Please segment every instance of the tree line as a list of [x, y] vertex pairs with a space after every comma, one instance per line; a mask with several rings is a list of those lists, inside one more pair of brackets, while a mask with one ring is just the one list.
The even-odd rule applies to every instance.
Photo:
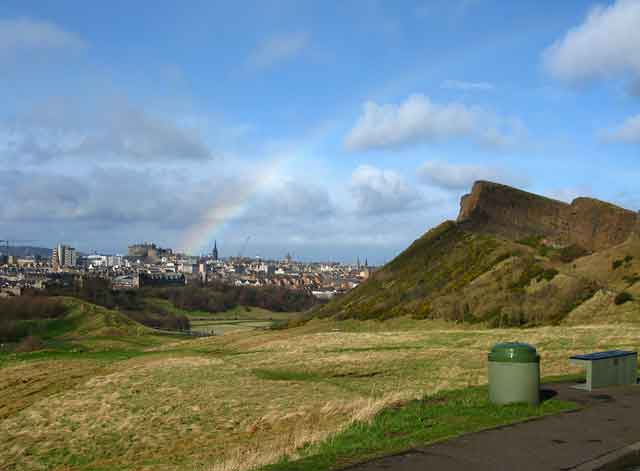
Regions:
[[0, 342], [15, 342], [29, 335], [32, 335], [46, 329], [47, 322], [64, 317], [68, 313], [68, 308], [61, 301], [51, 297], [41, 296], [36, 297], [30, 296], [19, 296], [21, 297], [0, 298]]

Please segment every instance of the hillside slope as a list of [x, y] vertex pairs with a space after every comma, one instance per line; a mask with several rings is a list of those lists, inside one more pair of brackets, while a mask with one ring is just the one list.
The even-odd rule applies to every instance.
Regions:
[[121, 338], [153, 333], [153, 330], [138, 323], [120, 312], [104, 308], [75, 298], [65, 297], [23, 297], [19, 298], [0, 300], [0, 343], [16, 343], [27, 337], [31, 336], [47, 341], [64, 341], [91, 338]]
[[60, 337], [65, 338], [73, 338], [91, 336], [133, 336], [151, 333], [152, 329], [148, 328], [117, 311], [109, 309], [73, 298], [65, 298], [63, 302], [69, 307], [69, 312], [63, 319], [66, 325], [66, 328]]
[[[636, 213], [594, 200], [590, 206], [582, 198], [577, 205], [569, 205], [500, 185], [483, 182], [474, 186], [474, 194], [463, 197], [458, 222], [448, 221], [429, 231], [367, 281], [347, 294], [314, 311], [315, 316], [336, 318], [381, 319], [407, 315], [419, 318], [437, 318], [463, 322], [483, 322], [492, 326], [535, 325], [598, 317], [596, 312], [605, 312], [608, 317], [619, 317], [628, 320], [640, 320], [640, 237], [635, 233]], [[572, 217], [577, 206], [587, 220], [579, 222], [578, 229], [562, 219], [564, 211]], [[615, 297], [622, 292], [629, 292], [629, 299], [622, 303]], [[588, 247], [605, 247], [591, 253]], [[624, 234], [625, 242], [616, 243]]]

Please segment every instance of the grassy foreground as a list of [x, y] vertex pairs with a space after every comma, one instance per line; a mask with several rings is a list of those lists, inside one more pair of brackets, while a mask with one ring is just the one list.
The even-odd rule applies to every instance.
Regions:
[[[160, 470], [242, 471], [266, 465], [289, 466], [281, 457], [302, 458], [310, 469], [323, 469], [327, 463], [342, 464], [360, 457], [401, 449], [419, 443], [563, 409], [566, 405], [549, 401], [539, 410], [525, 410], [517, 407], [495, 410], [483, 402], [481, 385], [486, 383], [486, 353], [495, 342], [517, 340], [535, 344], [542, 356], [542, 376], [552, 376], [579, 372], [567, 363], [571, 354], [615, 348], [636, 349], [640, 346], [640, 326], [632, 324], [545, 327], [526, 329], [486, 329], [401, 318], [382, 323], [375, 321], [313, 321], [296, 329], [231, 333], [223, 336], [187, 340], [153, 335], [146, 329], [114, 328], [106, 323], [114, 315], [87, 307], [77, 312], [82, 322], [44, 352], [0, 355], [0, 467], [3, 471]], [[100, 322], [90, 321], [93, 315], [103, 313]]]
[[445, 392], [410, 402], [401, 406], [385, 408], [369, 422], [356, 422], [342, 432], [317, 445], [310, 446], [300, 451], [300, 459], [292, 461], [286, 458], [275, 464], [266, 466], [265, 471], [321, 471], [335, 469], [376, 457], [406, 450], [422, 445], [468, 433], [517, 422], [532, 418], [575, 409], [576, 405], [571, 403], [552, 399], [544, 402], [538, 407], [521, 404], [498, 406], [489, 403], [486, 387], [474, 387], [461, 390]]

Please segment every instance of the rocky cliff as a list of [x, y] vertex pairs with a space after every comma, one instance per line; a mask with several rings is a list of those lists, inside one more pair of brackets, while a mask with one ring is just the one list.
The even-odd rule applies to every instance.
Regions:
[[493, 327], [609, 321], [640, 322], [640, 219], [637, 213], [595, 199], [579, 198], [568, 204], [495, 183], [481, 181], [475, 183], [470, 194], [462, 198], [458, 222], [446, 221], [425, 233], [389, 263], [374, 272], [368, 280], [349, 292], [314, 310], [310, 316], [383, 320], [394, 317], [409, 316], [422, 319], [441, 319], [466, 323], [480, 323]]
[[532, 236], [542, 236], [549, 245], [564, 246], [576, 244], [590, 251], [597, 251], [622, 243], [634, 232], [640, 232], [640, 218], [636, 212], [621, 208], [606, 202], [584, 197], [577, 198], [570, 204], [537, 195], [504, 185], [485, 181], [479, 181], [474, 184], [470, 194], [463, 196], [457, 222], [464, 229], [501, 236], [513, 240], [521, 239]]

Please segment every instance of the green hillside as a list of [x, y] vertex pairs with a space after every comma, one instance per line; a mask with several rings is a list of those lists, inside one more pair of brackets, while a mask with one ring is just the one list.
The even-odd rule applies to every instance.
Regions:
[[141, 346], [147, 347], [164, 343], [174, 336], [158, 335], [154, 330], [135, 321], [119, 311], [111, 310], [73, 298], [22, 297], [0, 300], [0, 354], [14, 351], [21, 352], [40, 350], [61, 351], [74, 350], [137, 349]]
[[625, 314], [625, 319], [640, 317], [640, 308], [633, 294], [628, 302], [618, 305], [614, 301], [615, 296], [626, 289], [619, 281], [623, 276], [633, 282], [634, 264], [640, 257], [640, 243], [607, 250], [607, 259], [628, 260], [617, 271], [611, 266], [598, 270], [597, 276], [586, 268], [596, 263], [582, 264], [583, 258], [595, 258], [603, 264], [596, 254], [584, 257], [585, 253], [573, 247], [555, 249], [541, 245], [539, 238], [515, 241], [464, 230], [454, 222], [448, 221], [429, 231], [388, 264], [378, 271], [367, 281], [345, 295], [314, 311], [314, 316], [381, 320], [401, 316], [411, 316], [415, 318], [436, 318], [468, 323], [482, 322], [494, 327], [524, 325], [555, 324], [563, 321], [575, 310], [602, 292], [611, 293], [610, 306], [612, 316]]
[[63, 333], [62, 338], [75, 338], [91, 336], [132, 336], [147, 334], [152, 332], [152, 330], [133, 320], [118, 311], [107, 309], [100, 306], [85, 302], [72, 298], [65, 298], [63, 302], [69, 309], [67, 316], [63, 319], [69, 329]]

